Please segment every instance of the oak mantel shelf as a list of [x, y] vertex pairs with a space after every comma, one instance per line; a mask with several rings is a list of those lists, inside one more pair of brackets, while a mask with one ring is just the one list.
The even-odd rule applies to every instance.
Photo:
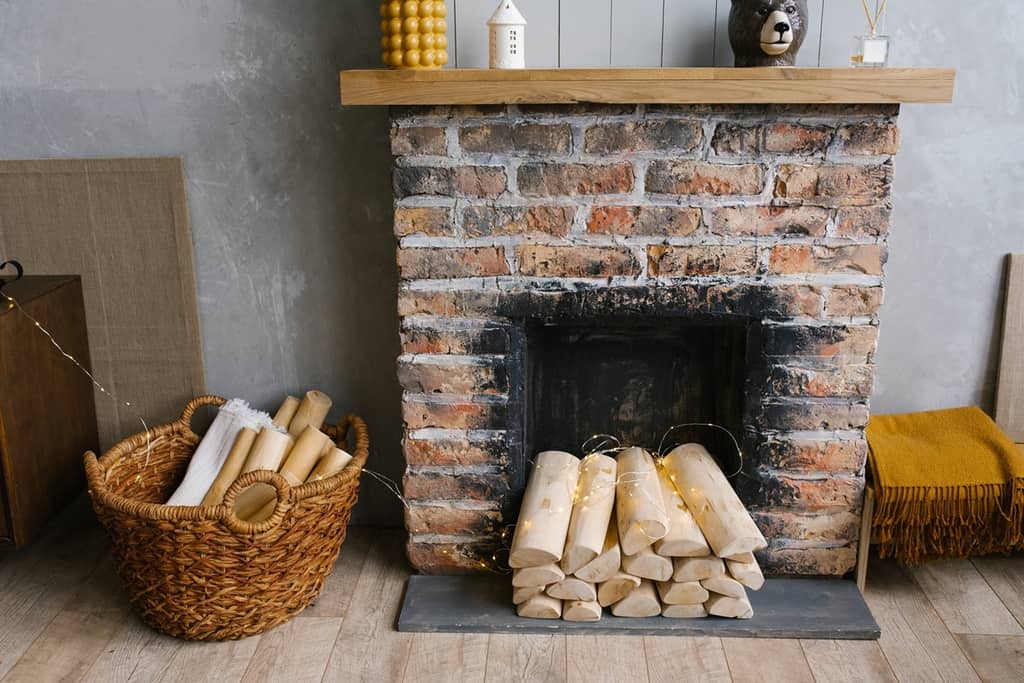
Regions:
[[953, 97], [955, 70], [934, 68], [896, 68], [874, 69], [834, 68], [595, 68], [591, 69], [539, 69], [517, 70], [457, 69], [407, 71], [399, 70], [349, 70], [341, 72], [341, 100], [343, 105], [449, 105], [605, 103], [626, 104], [859, 104], [950, 103]]

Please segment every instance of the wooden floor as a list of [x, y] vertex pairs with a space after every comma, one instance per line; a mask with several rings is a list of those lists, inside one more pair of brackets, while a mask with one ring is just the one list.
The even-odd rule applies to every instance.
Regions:
[[884, 562], [872, 562], [867, 599], [883, 631], [879, 642], [721, 639], [715, 638], [399, 634], [393, 627], [407, 574], [400, 533], [353, 529], [321, 600], [291, 622], [261, 637], [220, 644], [183, 643], [153, 632], [139, 622], [122, 598], [102, 534], [87, 510], [27, 551], [0, 559], [0, 678], [4, 681], [240, 681], [416, 681], [561, 681], [610, 682], [655, 681], [823, 681], [1024, 681], [1024, 558], [941, 562], [908, 573]]

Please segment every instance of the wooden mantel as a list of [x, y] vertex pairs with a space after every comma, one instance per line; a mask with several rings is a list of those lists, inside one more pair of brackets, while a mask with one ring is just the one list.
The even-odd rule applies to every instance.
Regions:
[[857, 69], [852, 68], [596, 68], [588, 69], [530, 69], [526, 70], [450, 69], [432, 71], [374, 70], [341, 71], [341, 102], [345, 105], [444, 105], [612, 103], [669, 104], [855, 104], [944, 103], [952, 102], [955, 74], [953, 69], [913, 68]]

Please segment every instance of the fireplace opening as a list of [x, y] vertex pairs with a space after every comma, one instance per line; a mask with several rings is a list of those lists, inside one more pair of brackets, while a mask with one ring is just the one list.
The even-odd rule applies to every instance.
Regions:
[[[749, 337], [759, 325], [745, 321], [660, 321], [650, 324], [537, 325], [527, 328], [526, 444], [529, 455], [546, 450], [562, 450], [581, 455], [581, 445], [594, 434], [612, 434], [624, 443], [656, 450], [669, 427], [691, 423], [713, 423], [726, 428], [742, 441], [748, 379], [747, 353]], [[691, 427], [673, 432], [672, 440], [700, 441], [726, 465], [735, 457], [735, 447], [727, 435], [715, 429]]]

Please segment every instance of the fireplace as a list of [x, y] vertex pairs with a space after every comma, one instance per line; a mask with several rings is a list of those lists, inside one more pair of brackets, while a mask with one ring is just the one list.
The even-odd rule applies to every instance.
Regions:
[[[862, 433], [868, 418], [891, 206], [892, 158], [898, 148], [897, 105], [599, 105], [418, 106], [392, 109], [397, 256], [402, 281], [399, 298], [403, 352], [398, 364], [404, 403], [408, 554], [420, 573], [483, 572], [506, 543], [502, 531], [513, 523], [533, 452], [556, 447], [580, 454], [582, 440], [601, 431], [656, 449], [663, 432], [675, 424], [712, 422], [729, 428], [742, 444], [743, 460], [734, 484], [770, 544], [758, 557], [767, 574], [843, 575], [854, 567], [867, 446]], [[726, 463], [738, 464], [728, 441], [694, 429]]]

